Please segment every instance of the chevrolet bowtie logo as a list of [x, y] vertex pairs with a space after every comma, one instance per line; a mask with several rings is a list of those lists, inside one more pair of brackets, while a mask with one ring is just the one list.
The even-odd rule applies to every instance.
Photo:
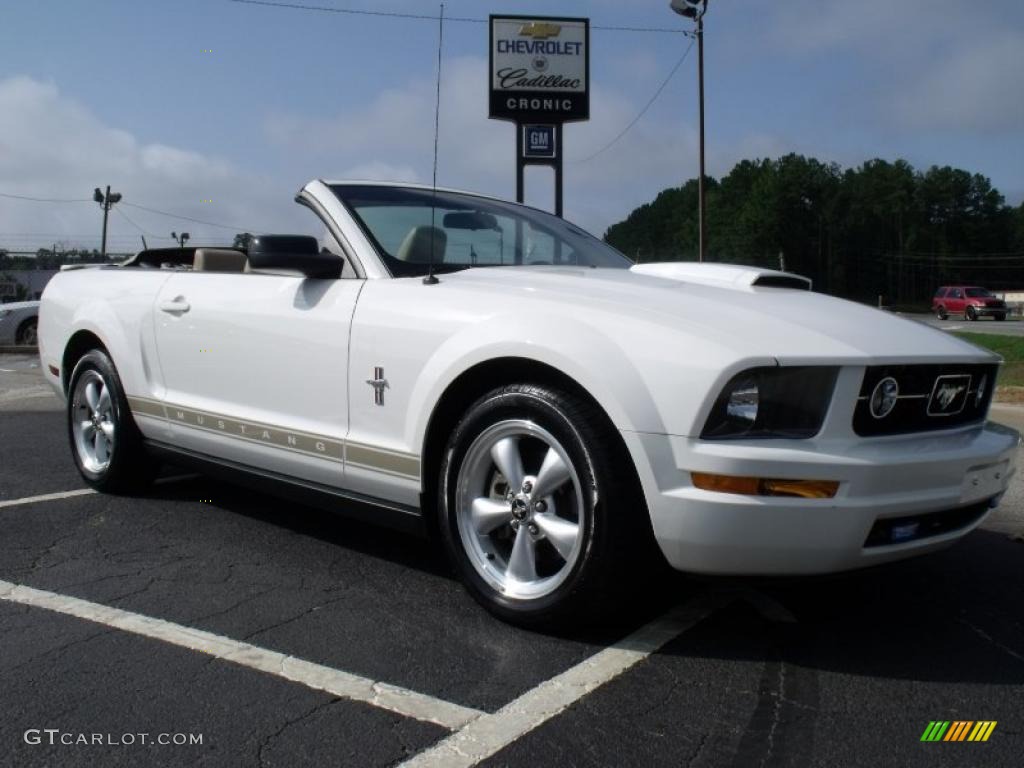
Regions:
[[562, 26], [546, 22], [539, 22], [535, 21], [523, 25], [519, 31], [519, 35], [530, 37], [537, 39], [544, 39], [559, 36]]

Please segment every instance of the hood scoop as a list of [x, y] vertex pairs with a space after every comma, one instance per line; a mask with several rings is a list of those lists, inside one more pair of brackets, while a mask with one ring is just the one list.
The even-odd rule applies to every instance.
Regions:
[[778, 288], [810, 291], [812, 287], [812, 281], [805, 277], [790, 273], [774, 270], [729, 264], [687, 262], [661, 262], [634, 265], [631, 269], [633, 273], [698, 284], [704, 284], [718, 287], [738, 289], [765, 288]]

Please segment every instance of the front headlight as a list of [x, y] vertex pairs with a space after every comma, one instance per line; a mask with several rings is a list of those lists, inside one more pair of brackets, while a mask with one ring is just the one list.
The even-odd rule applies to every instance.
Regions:
[[751, 369], [736, 375], [728, 382], [715, 401], [701, 434], [702, 439], [771, 438], [810, 438], [819, 432], [833, 394], [838, 368], [819, 366], [767, 367]]

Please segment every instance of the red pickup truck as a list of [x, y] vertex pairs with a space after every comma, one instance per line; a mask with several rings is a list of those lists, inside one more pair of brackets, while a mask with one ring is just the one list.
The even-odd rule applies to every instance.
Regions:
[[936, 292], [932, 301], [932, 310], [938, 318], [944, 320], [951, 316], [958, 315], [972, 321], [988, 315], [999, 321], [1005, 320], [1009, 311], [1004, 300], [997, 297], [987, 289], [975, 286], [942, 286]]

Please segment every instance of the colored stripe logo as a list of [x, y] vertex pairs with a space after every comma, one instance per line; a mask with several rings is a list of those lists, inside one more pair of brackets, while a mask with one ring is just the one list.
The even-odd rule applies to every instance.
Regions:
[[930, 721], [921, 737], [920, 742], [954, 741], [958, 742], [969, 741], [988, 741], [998, 721]]

